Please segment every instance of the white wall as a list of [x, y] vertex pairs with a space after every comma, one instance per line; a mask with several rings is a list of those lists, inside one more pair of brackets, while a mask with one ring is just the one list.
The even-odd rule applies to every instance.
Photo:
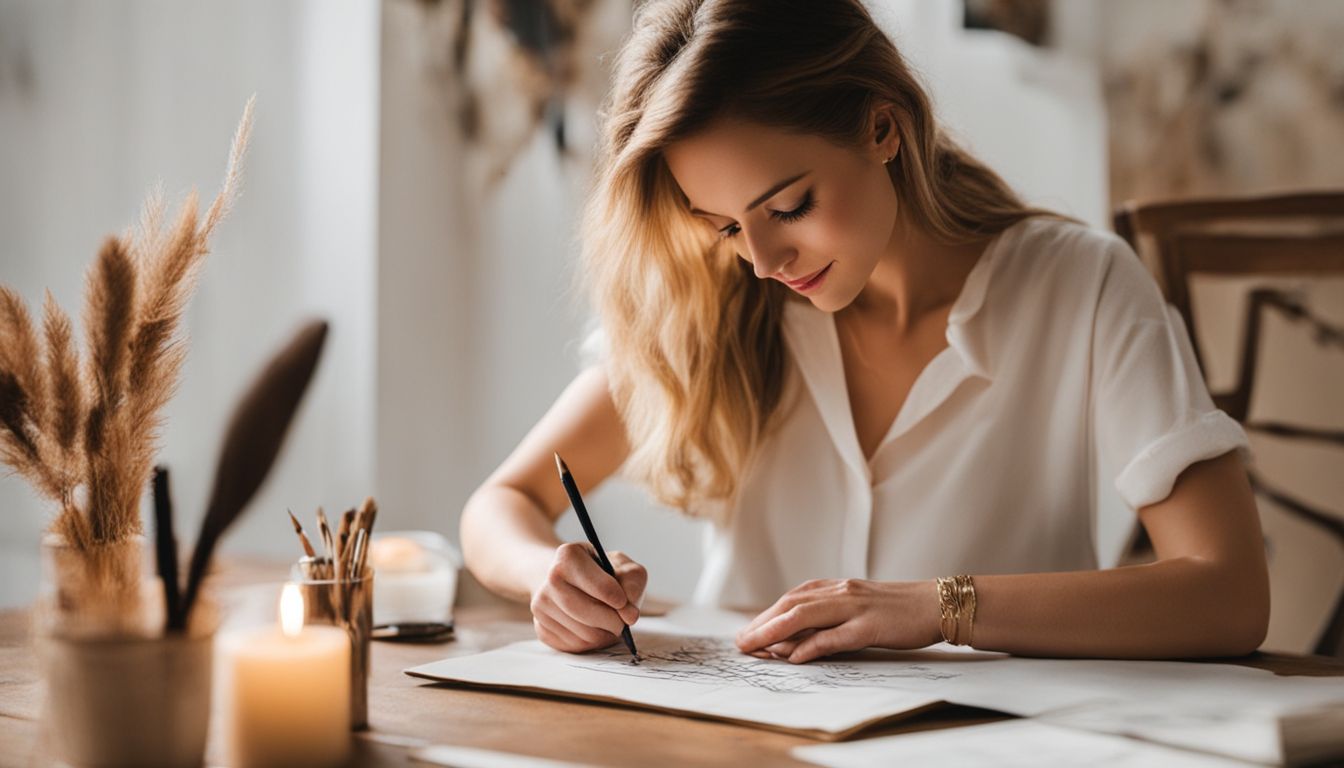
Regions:
[[[227, 538], [225, 549], [292, 554], [296, 545], [283, 517], [285, 506], [307, 512], [320, 503], [332, 508], [356, 502], [373, 484], [374, 256], [378, 20], [375, 0], [185, 4], [140, 0], [116, 3], [34, 0], [0, 6], [0, 278], [35, 303], [47, 286], [75, 316], [82, 300], [82, 274], [103, 237], [134, 222], [144, 193], [160, 178], [171, 201], [195, 185], [208, 200], [222, 179], [232, 132], [248, 96], [257, 94], [256, 124], [241, 197], [221, 228], [187, 317], [190, 351], [178, 395], [168, 408], [162, 459], [172, 467], [180, 538], [194, 540], [228, 410], [262, 361], [308, 316], [323, 315], [333, 322], [320, 371], [275, 471], [246, 518]], [[23, 602], [34, 589], [37, 540], [52, 511], [16, 478], [5, 478], [0, 490], [0, 605]]]
[[873, 14], [917, 72], [932, 96], [939, 119], [964, 145], [1004, 177], [1027, 200], [1079, 218], [1094, 226], [1109, 228], [1110, 219], [1107, 192], [1106, 119], [1098, 63], [1077, 51], [1036, 48], [1013, 36], [989, 30], [962, 29], [962, 3], [958, 0], [867, 0]]

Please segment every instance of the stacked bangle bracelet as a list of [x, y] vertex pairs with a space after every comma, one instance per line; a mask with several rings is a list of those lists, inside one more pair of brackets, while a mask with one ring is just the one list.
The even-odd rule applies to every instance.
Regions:
[[940, 629], [945, 641], [954, 645], [971, 645], [976, 607], [976, 597], [972, 578], [968, 575], [959, 575], [949, 578], [937, 578], [937, 584], [941, 616]]

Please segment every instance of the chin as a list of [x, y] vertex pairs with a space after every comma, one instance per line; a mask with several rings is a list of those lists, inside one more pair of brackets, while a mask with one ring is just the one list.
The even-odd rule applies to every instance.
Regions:
[[838, 284], [822, 285], [823, 290], [813, 294], [802, 296], [808, 300], [818, 309], [830, 313], [838, 312], [851, 304], [857, 296], [859, 291], [852, 289], [849, 285]]
[[833, 313], [842, 309], [850, 303], [850, 300], [845, 300], [827, 292], [821, 292], [821, 294], [803, 297], [809, 301], [818, 309], [829, 313]]

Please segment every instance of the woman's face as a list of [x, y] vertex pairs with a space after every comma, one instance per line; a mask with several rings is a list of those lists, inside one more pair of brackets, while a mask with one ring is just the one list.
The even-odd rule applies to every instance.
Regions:
[[751, 264], [758, 278], [780, 280], [824, 311], [834, 312], [848, 305], [859, 293], [891, 243], [897, 217], [897, 198], [884, 161], [897, 151], [898, 141], [889, 129], [886, 140], [865, 142], [865, 149], [839, 147], [819, 137], [789, 133], [737, 120], [722, 119], [697, 133], [666, 148], [664, 156], [693, 213], [732, 244], [739, 256]]

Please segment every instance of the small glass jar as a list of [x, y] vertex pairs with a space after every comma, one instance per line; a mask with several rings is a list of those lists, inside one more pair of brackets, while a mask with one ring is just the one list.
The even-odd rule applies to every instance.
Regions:
[[373, 621], [375, 626], [408, 623], [430, 623], [451, 624], [461, 559], [450, 543], [441, 535], [428, 531], [394, 531], [375, 535], [370, 546], [369, 564], [380, 573], [375, 592]]

